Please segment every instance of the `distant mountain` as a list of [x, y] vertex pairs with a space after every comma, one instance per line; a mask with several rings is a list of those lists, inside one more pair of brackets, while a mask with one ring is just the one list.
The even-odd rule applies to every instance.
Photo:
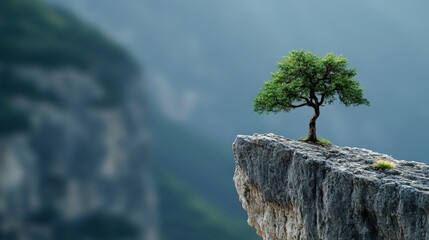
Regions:
[[140, 81], [140, 71], [134, 61], [125, 50], [94, 28], [84, 23], [65, 11], [51, 7], [37, 0], [2, 0], [0, 4], [0, 208], [0, 239], [41, 239], [45, 240], [68, 239], [145, 239], [157, 233], [151, 221], [156, 212], [147, 199], [153, 188], [147, 180], [147, 142], [144, 136], [147, 135], [146, 116]]

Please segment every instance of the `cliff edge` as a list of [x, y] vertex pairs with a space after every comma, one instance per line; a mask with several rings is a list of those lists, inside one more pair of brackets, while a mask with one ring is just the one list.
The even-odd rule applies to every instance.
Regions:
[[[418, 162], [396, 160], [387, 155], [378, 153], [365, 149], [333, 146], [329, 147], [315, 145], [289, 139], [272, 134], [256, 134], [252, 136], [238, 135], [233, 144], [236, 167], [234, 181], [242, 205], [248, 214], [248, 223], [256, 229], [258, 234], [265, 240], [306, 239], [357, 239], [392, 239], [429, 239], [429, 166]], [[386, 172], [381, 172], [374, 169], [371, 164], [381, 158], [387, 158], [395, 164], [395, 168]]]

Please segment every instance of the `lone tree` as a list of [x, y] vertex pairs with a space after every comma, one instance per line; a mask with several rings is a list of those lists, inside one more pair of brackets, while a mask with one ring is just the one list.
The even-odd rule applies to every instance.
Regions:
[[329, 53], [324, 57], [319, 57], [308, 51], [301, 50], [299, 51], [293, 50], [277, 64], [279, 70], [272, 74], [272, 80], [265, 83], [254, 101], [254, 111], [260, 114], [271, 112], [277, 113], [281, 111], [289, 112], [292, 109], [308, 106], [314, 108], [314, 114], [310, 120], [309, 125], [309, 134], [305, 141], [316, 143], [318, 141], [316, 133], [316, 121], [320, 114], [319, 108], [324, 105], [333, 103], [337, 98], [346, 106], [369, 105], [369, 101], [363, 97], [363, 90], [353, 78], [356, 74], [356, 70], [347, 68], [348, 62], [346, 58]]

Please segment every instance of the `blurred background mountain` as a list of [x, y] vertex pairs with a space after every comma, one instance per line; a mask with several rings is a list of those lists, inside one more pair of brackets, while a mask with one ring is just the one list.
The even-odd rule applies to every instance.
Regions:
[[21, 0], [0, 1], [0, 142], [0, 239], [136, 239], [140, 236], [147, 238], [155, 234], [151, 221], [148, 217], [155, 214], [148, 199], [153, 191], [147, 180], [147, 136], [146, 115], [142, 97], [139, 67], [126, 51], [97, 30], [85, 24], [65, 11], [52, 8], [39, 1]]
[[220, 239], [259, 239], [248, 225], [231, 181], [234, 169], [230, 143], [237, 134], [272, 132], [293, 138], [305, 137], [311, 111], [303, 108], [287, 114], [257, 116], [253, 111], [252, 102], [263, 82], [270, 79], [270, 73], [276, 70], [275, 62], [293, 49], [308, 49], [319, 55], [329, 52], [342, 53], [357, 70], [357, 79], [365, 89], [365, 95], [372, 103], [371, 107], [350, 108], [334, 105], [322, 109], [317, 132], [335, 144], [363, 147], [390, 154], [394, 157], [428, 162], [424, 148], [427, 133], [425, 126], [429, 119], [429, 112], [425, 104], [429, 75], [427, 68], [429, 15], [425, 14], [429, 3], [424, 1], [383, 3], [366, 0], [355, 2], [335, 0], [323, 1], [274, 0], [268, 2], [240, 0], [177, 1], [169, 0], [1, 0], [0, 8], [0, 239], [163, 239], [167, 240]]

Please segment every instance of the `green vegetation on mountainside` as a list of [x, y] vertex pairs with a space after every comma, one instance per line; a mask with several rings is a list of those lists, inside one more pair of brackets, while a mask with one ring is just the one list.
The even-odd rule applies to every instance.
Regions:
[[139, 72], [137, 66], [125, 50], [117, 45], [108, 38], [104, 36], [97, 30], [80, 21], [65, 11], [47, 5], [37, 0], [1, 0], [0, 5], [0, 77], [2, 84], [0, 91], [0, 135], [6, 135], [27, 129], [28, 125], [26, 115], [13, 107], [10, 102], [13, 97], [17, 95], [35, 100], [49, 101], [51, 103], [59, 103], [61, 99], [53, 94], [38, 88], [32, 83], [32, 79], [23, 79], [14, 72], [17, 67], [38, 67], [46, 69], [74, 68], [82, 71], [93, 77], [104, 90], [105, 96], [94, 104], [101, 106], [108, 106], [119, 102], [122, 97], [122, 89], [123, 81], [131, 78]]
[[254, 230], [250, 227], [241, 219], [226, 213], [204, 198], [195, 192], [188, 186], [170, 173], [161, 174], [157, 174], [156, 181], [159, 195], [161, 219], [160, 223], [161, 237], [162, 240], [198, 240], [202, 239], [209, 240], [217, 240], [221, 239], [228, 240], [246, 240], [257, 239]]
[[0, 32], [2, 37], [0, 39], [0, 55], [2, 61], [17, 63], [35, 64], [50, 67], [60, 67], [68, 65], [85, 69], [112, 71], [105, 67], [113, 65], [132, 67], [135, 71], [137, 67], [129, 57], [125, 50], [117, 45], [94, 28], [80, 21], [65, 11], [51, 7], [36, 0], [4, 0], [0, 2]]

